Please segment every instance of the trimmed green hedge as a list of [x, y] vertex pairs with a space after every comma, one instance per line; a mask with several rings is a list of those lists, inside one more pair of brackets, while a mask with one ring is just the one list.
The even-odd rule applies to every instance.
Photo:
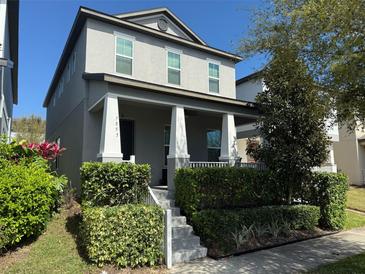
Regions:
[[312, 182], [306, 186], [304, 197], [309, 203], [320, 207], [321, 217], [319, 221], [320, 227], [331, 230], [340, 230], [344, 228], [346, 217], [346, 208], [347, 192], [349, 188], [348, 183], [348, 177], [342, 173], [333, 173], [317, 172], [313, 174]]
[[113, 206], [131, 203], [141, 203], [148, 193], [148, 186], [150, 179], [150, 166], [146, 165], [125, 163], [112, 163], [90, 162], [84, 162], [81, 168], [81, 196], [82, 202], [90, 206], [105, 206], [103, 205]]
[[91, 261], [101, 266], [105, 264], [113, 264], [122, 267], [131, 266], [131, 267], [147, 265], [151, 266], [160, 263], [163, 256], [161, 248], [163, 241], [163, 211], [160, 207], [152, 206], [131, 204], [122, 206], [110, 207], [89, 207], [83, 208], [82, 236], [87, 255]]
[[176, 174], [175, 181], [175, 186], [176, 190], [175, 197], [177, 205], [181, 207], [184, 213], [190, 218], [194, 213], [204, 209], [224, 209], [261, 206], [266, 205], [275, 205], [283, 203], [283, 196], [284, 191], [281, 191], [280, 185], [271, 180], [269, 172], [246, 168], [226, 167], [220, 168], [189, 168], [179, 169]]
[[[269, 171], [260, 171], [252, 169], [231, 167], [223, 168], [186, 168], [178, 170], [175, 179], [176, 194], [175, 195], [176, 202], [189, 219], [196, 213], [205, 209], [232, 209], [285, 204], [286, 192], [281, 182], [275, 182]], [[348, 189], [348, 179], [343, 173], [336, 173], [314, 172], [311, 181], [304, 185], [299, 193], [294, 193], [293, 198], [300, 200], [305, 204], [309, 204], [319, 206], [321, 210], [321, 217], [319, 223], [321, 228], [333, 230], [338, 230], [343, 228], [346, 216], [345, 210], [346, 206], [346, 193]]]
[[195, 232], [199, 235], [205, 246], [209, 248], [213, 248], [220, 250], [223, 254], [232, 251], [235, 244], [231, 234], [240, 229], [244, 226], [248, 227], [252, 225], [259, 226], [274, 224], [279, 227], [284, 225], [292, 230], [312, 230], [317, 226], [320, 215], [319, 208], [315, 206], [303, 205], [295, 205], [293, 206], [267, 206], [255, 208], [247, 208], [232, 210], [217, 209], [205, 210], [198, 212], [192, 216], [192, 222]]
[[42, 159], [32, 162], [26, 159], [15, 162], [0, 159], [0, 250], [6, 247], [18, 243], [25, 238], [37, 236], [41, 234], [55, 209], [59, 205], [63, 188], [66, 183], [66, 177], [56, 177], [49, 173], [46, 161]]

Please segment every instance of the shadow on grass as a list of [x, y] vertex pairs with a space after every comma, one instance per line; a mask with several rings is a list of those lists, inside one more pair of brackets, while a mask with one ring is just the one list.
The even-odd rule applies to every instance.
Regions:
[[66, 229], [73, 237], [75, 241], [77, 248], [78, 253], [82, 259], [84, 261], [89, 264], [93, 264], [92, 263], [89, 259], [86, 252], [85, 247], [82, 243], [81, 231], [81, 227], [82, 219], [81, 214], [80, 205], [73, 205], [68, 211], [68, 215], [66, 219]]

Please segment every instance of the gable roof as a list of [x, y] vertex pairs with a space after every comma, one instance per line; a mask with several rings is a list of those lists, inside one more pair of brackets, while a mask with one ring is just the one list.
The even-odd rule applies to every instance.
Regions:
[[162, 7], [160, 8], [156, 8], [137, 11], [133, 12], [123, 13], [115, 15], [117, 17], [126, 20], [128, 20], [146, 17], [156, 15], [160, 15], [158, 14], [164, 15], [169, 19], [183, 31], [189, 37], [195, 42], [204, 45], [208, 45], [195, 33], [171, 11], [167, 8], [166, 7]]
[[238, 55], [214, 48], [207, 45], [200, 44], [177, 36], [166, 33], [129, 21], [108, 14], [84, 7], [80, 7], [67, 40], [50, 85], [46, 96], [43, 103], [43, 107], [47, 107], [54, 92], [56, 85], [60, 78], [67, 63], [67, 61], [73, 50], [73, 48], [84, 25], [87, 19], [92, 19], [133, 30], [134, 31], [147, 34], [158, 38], [180, 44], [187, 47], [193, 48], [224, 58], [231, 60], [236, 63], [243, 59]]
[[236, 81], [236, 86], [248, 81], [262, 77], [262, 75], [264, 71], [264, 69], [257, 71], [248, 75], [237, 80]]

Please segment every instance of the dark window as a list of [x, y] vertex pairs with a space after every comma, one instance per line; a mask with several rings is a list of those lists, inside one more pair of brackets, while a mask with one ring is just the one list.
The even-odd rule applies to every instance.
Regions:
[[131, 155], [135, 155], [134, 148], [134, 121], [132, 120], [122, 120], [120, 121], [121, 143], [121, 147], [123, 155], [123, 159], [125, 160], [129, 160]]
[[207, 133], [207, 141], [208, 157], [208, 161], [210, 162], [214, 162], [219, 161], [220, 152], [221, 144], [221, 131], [219, 130], [208, 130]]

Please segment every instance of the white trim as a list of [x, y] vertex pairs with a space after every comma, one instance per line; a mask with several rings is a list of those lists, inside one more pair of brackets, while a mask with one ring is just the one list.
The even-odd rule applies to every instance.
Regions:
[[[118, 75], [125, 77], [134, 78], [135, 70], [135, 64], [134, 60], [135, 52], [135, 41], [136, 41], [135, 37], [131, 36], [115, 31], [114, 32], [114, 72]], [[117, 56], [118, 56], [131, 59], [132, 64], [132, 68], [131, 75], [118, 72], [117, 71]], [[132, 56], [128, 56], [120, 54], [117, 53], [117, 39], [119, 38], [130, 41], [132, 44]]]
[[181, 54], [179, 55], [183, 54], [183, 50], [175, 48], [169, 46], [165, 46], [165, 49], [168, 51], [178, 54]]
[[[187, 35], [186, 31], [179, 27], [170, 19], [166, 16], [164, 14], [160, 13], [160, 14], [153, 15], [140, 17], [131, 19], [127, 19], [130, 21], [134, 23], [140, 24], [146, 27], [152, 28], [155, 29], [155, 28], [142, 24], [139, 22], [137, 21], [152, 19], [158, 19], [162, 17], [168, 21], [168, 24], [173, 25], [180, 33], [175, 34], [177, 35], [167, 32], [169, 31], [163, 31], [166, 33], [174, 35], [179, 37], [180, 35], [178, 34], [182, 34], [183, 38], [182, 36], [181, 38], [187, 39], [191, 41], [195, 41], [188, 35]], [[157, 30], [161, 31], [159, 28], [155, 30]], [[173, 31], [173, 30], [171, 27], [170, 29]]]
[[[166, 58], [166, 85], [173, 87], [177, 87], [181, 88], [182, 84], [182, 57], [183, 51], [181, 50], [165, 46]], [[180, 61], [180, 68], [178, 69], [171, 67], [169, 67], [168, 62], [168, 53], [170, 52], [179, 55]], [[180, 75], [180, 84], [175, 84], [169, 83], [168, 79], [168, 75], [169, 69], [176, 70], [174, 71], [179, 71]]]
[[[220, 71], [221, 66], [221, 62], [211, 59], [207, 58], [207, 63], [208, 81], [208, 92], [209, 94], [220, 95], [221, 90]], [[218, 67], [218, 71], [219, 77], [214, 77], [209, 75], [209, 66], [210, 64], [217, 65]], [[218, 92], [216, 92], [210, 91], [209, 81], [210, 79], [217, 80], [218, 80]]]
[[116, 31], [114, 31], [113, 34], [115, 36], [129, 40], [135, 41], [136, 39], [136, 37], [129, 35]]
[[[123, 99], [128, 99], [132, 101], [141, 102], [153, 103], [158, 105], [169, 106], [176, 106], [176, 103], [173, 103], [165, 102], [155, 99], [149, 99], [137, 97], [126, 95], [108, 92], [102, 97], [87, 110], [89, 111], [93, 111], [91, 110], [102, 101], [107, 95], [110, 96], [116, 96]], [[184, 104], [180, 104], [178, 105], [187, 109], [200, 110], [208, 112], [227, 114], [227, 111], [215, 109], [216, 108], [210, 108], [200, 107]], [[235, 115], [243, 117], [248, 117], [257, 118], [257, 115], [251, 114], [244, 114], [236, 112], [229, 112], [229, 114]]]

